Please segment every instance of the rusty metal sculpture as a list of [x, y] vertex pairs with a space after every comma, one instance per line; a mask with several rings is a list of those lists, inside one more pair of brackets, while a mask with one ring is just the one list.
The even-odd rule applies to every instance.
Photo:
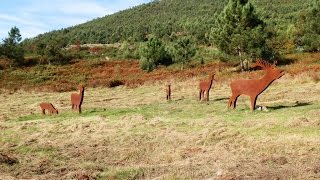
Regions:
[[79, 113], [81, 113], [81, 106], [83, 101], [84, 95], [84, 93], [85, 87], [81, 85], [79, 88], [80, 92], [79, 94], [77, 93], [72, 93], [71, 96], [72, 110], [78, 110]]
[[[206, 81], [201, 81], [199, 84], [199, 100], [204, 100], [209, 101], [209, 92], [212, 86], [213, 82], [213, 81], [217, 81], [214, 79], [215, 74], [211, 74], [213, 75], [209, 75], [209, 79]], [[203, 98], [205, 98], [204, 96], [206, 93], [206, 99]]]
[[284, 71], [277, 68], [275, 64], [271, 64], [267, 62], [260, 59], [258, 60], [257, 60], [253, 67], [260, 67], [267, 73], [260, 79], [236, 80], [232, 82], [231, 82], [230, 86], [232, 91], [232, 94], [228, 102], [228, 108], [232, 106], [234, 110], [236, 107], [236, 102], [238, 97], [243, 94], [246, 95], [250, 96], [251, 104], [251, 111], [254, 111], [256, 104], [257, 97], [265, 90], [269, 87], [274, 80], [278, 79], [284, 75], [285, 73]]
[[169, 85], [171, 84], [167, 85], [166, 92], [166, 98], [167, 100], [171, 100], [171, 85]]
[[45, 114], [45, 110], [47, 110], [49, 115], [56, 114], [58, 114], [58, 110], [50, 103], [44, 102], [40, 104], [41, 110], [42, 110], [42, 114], [46, 115]]

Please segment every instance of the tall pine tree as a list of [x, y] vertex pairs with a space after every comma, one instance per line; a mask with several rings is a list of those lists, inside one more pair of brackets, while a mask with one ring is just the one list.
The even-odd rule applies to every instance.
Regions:
[[253, 5], [247, 0], [229, 0], [223, 11], [215, 17], [215, 21], [210, 33], [210, 38], [213, 43], [218, 49], [227, 54], [232, 55], [239, 56], [242, 70], [244, 69], [243, 59], [248, 58], [261, 57], [266, 59], [272, 57], [272, 51], [268, 47], [266, 41], [268, 37], [268, 33], [265, 29], [265, 24], [259, 17], [256, 13]]
[[302, 11], [300, 15], [296, 24], [297, 33], [295, 41], [296, 45], [302, 47], [304, 51], [312, 52], [316, 51], [320, 51], [320, 1], [318, 0], [314, 0], [313, 2], [307, 10]]
[[13, 65], [17, 65], [18, 66], [22, 65], [24, 58], [24, 51], [20, 44], [20, 42], [22, 39], [20, 32], [20, 30], [16, 27], [12, 27], [10, 31], [8, 33], [8, 37], [3, 40], [3, 45], [1, 49], [3, 51], [2, 54], [6, 56], [9, 60], [11, 60]]

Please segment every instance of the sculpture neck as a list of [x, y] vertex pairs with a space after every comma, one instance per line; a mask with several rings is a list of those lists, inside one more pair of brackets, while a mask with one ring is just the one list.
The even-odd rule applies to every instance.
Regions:
[[80, 99], [81, 103], [82, 103], [84, 95], [84, 89], [80, 89], [80, 93], [81, 101]]
[[209, 87], [211, 87], [213, 83], [213, 78], [210, 78], [209, 81]]
[[260, 80], [261, 84], [259, 89], [261, 90], [260, 94], [261, 93], [271, 85], [271, 83], [276, 79], [272, 77], [271, 77], [269, 72], [267, 72]]

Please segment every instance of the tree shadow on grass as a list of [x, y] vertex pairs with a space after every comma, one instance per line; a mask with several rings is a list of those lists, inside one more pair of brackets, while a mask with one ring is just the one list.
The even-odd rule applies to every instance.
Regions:
[[312, 105], [311, 103], [299, 102], [298, 102], [294, 105], [287, 105], [289, 106], [283, 105], [281, 105], [269, 107], [266, 107], [271, 110], [277, 110], [287, 108], [301, 107], [306, 106]]

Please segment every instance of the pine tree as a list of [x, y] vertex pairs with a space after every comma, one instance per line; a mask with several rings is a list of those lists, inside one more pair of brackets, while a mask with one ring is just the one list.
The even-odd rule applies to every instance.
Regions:
[[247, 0], [230, 0], [223, 10], [220, 15], [215, 15], [215, 21], [210, 33], [210, 38], [214, 45], [223, 52], [227, 54], [232, 55], [239, 56], [242, 70], [244, 70], [243, 58], [252, 57], [261, 57], [266, 58], [271, 57], [270, 48], [267, 47], [266, 39], [268, 38], [268, 34], [265, 29], [265, 24], [259, 17], [256, 13], [253, 5]]
[[186, 37], [178, 38], [169, 49], [170, 54], [173, 59], [173, 61], [182, 65], [181, 68], [183, 69], [186, 64], [191, 60], [191, 58], [195, 56], [197, 50], [193, 41], [190, 37], [184, 36]]
[[20, 42], [22, 39], [20, 32], [20, 31], [17, 27], [13, 27], [8, 33], [8, 37], [3, 40], [3, 45], [1, 49], [2, 49], [2, 54], [12, 61], [12, 64], [15, 65], [19, 66], [22, 65], [24, 58], [24, 51], [20, 44]]
[[160, 39], [156, 37], [151, 37], [148, 41], [141, 44], [139, 48], [140, 60], [140, 65], [141, 69], [145, 70], [149, 72], [154, 70], [157, 65], [164, 63], [166, 63], [167, 55], [166, 50], [165, 52], [165, 47]]
[[309, 8], [301, 13], [298, 20], [296, 24], [297, 34], [295, 40], [295, 44], [298, 46], [303, 48], [303, 50], [309, 52], [320, 51], [320, 1], [318, 0], [314, 0], [311, 4]]

